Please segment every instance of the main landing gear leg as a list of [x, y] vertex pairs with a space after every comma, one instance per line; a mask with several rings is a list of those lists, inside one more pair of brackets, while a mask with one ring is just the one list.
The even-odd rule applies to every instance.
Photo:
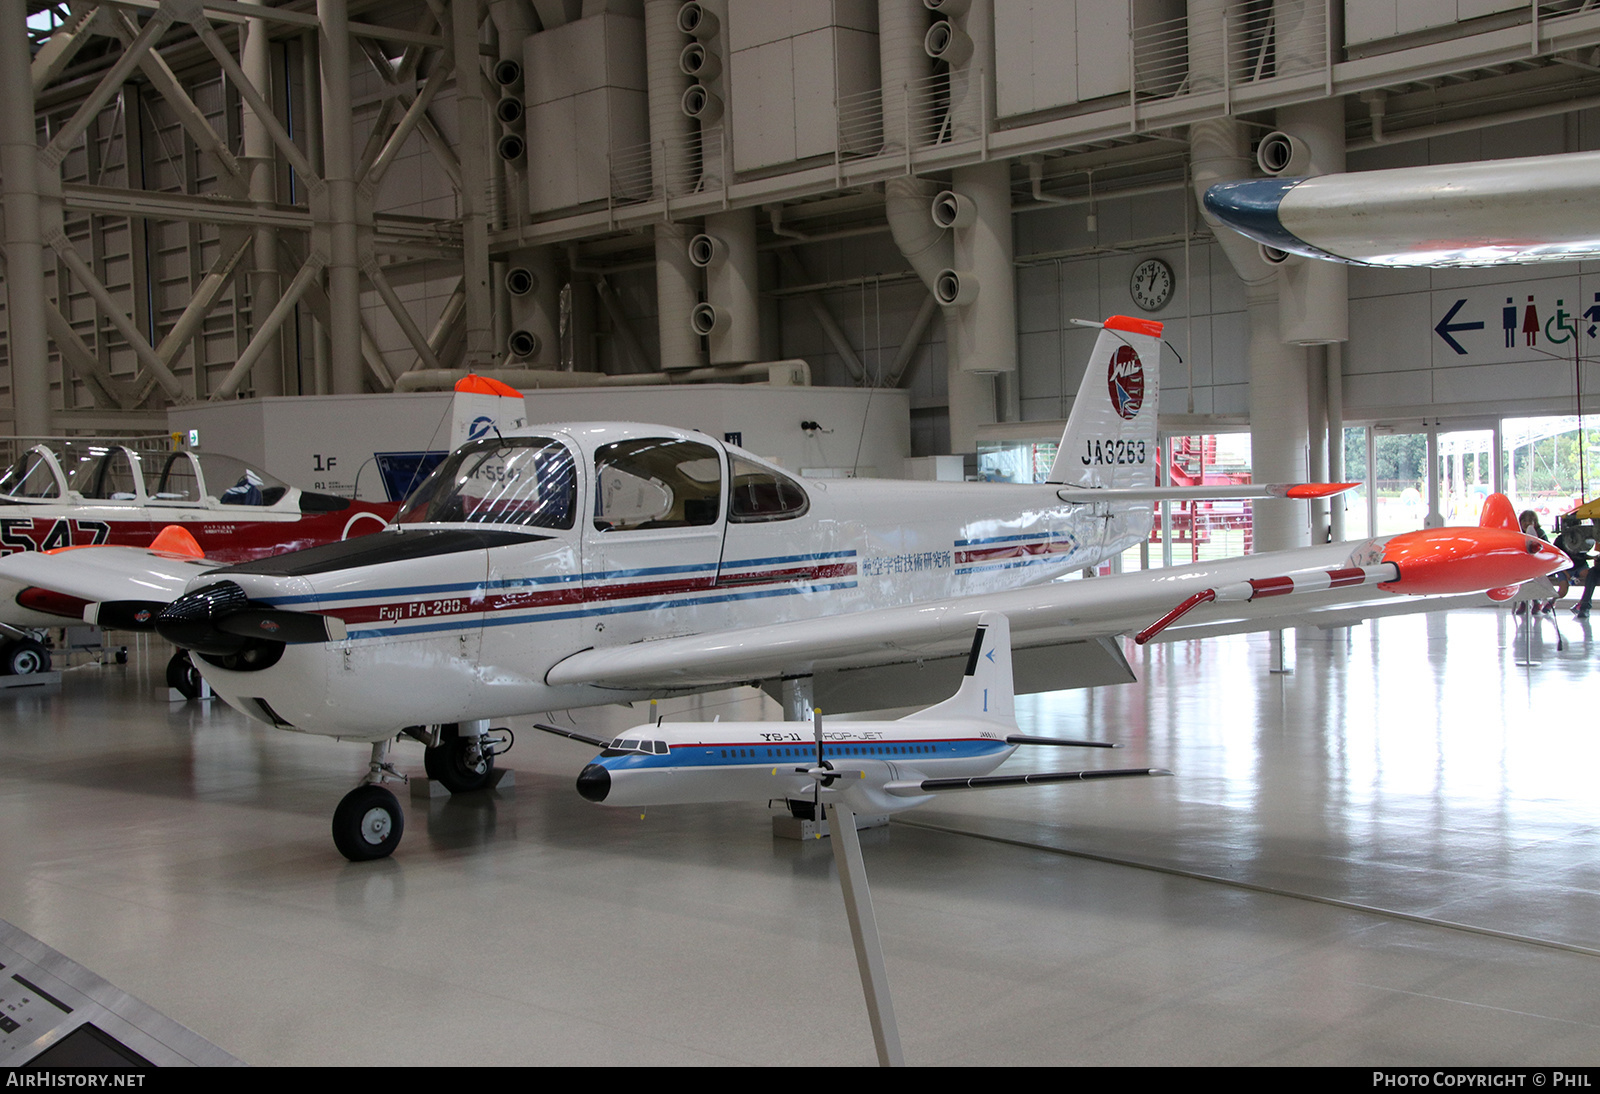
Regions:
[[440, 727], [439, 745], [425, 749], [424, 764], [427, 775], [453, 793], [463, 793], [485, 788], [494, 782], [495, 741], [489, 737], [490, 725], [487, 719], [447, 724]]
[[350, 861], [365, 861], [390, 856], [398, 845], [404, 830], [404, 818], [398, 800], [382, 783], [391, 779], [405, 780], [405, 776], [398, 774], [388, 758], [391, 740], [373, 742], [368, 775], [363, 784], [345, 796], [335, 811], [332, 824], [332, 833], [337, 849]]

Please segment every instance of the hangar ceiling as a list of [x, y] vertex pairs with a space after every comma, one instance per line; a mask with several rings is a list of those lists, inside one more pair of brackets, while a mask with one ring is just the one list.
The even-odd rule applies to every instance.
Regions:
[[[852, 0], [790, 5], [729, 0], [687, 5], [712, 16], [686, 32], [679, 0], [428, 2], [162, 0], [56, 3], [0, 0], [8, 62], [0, 66], [8, 309], [0, 382], [17, 434], [159, 429], [167, 406], [235, 397], [393, 390], [406, 371], [511, 365], [604, 372], [715, 366], [780, 344], [784, 324], [818, 322], [843, 365], [833, 382], [867, 383], [905, 376], [906, 367], [869, 374], [825, 298], [840, 287], [900, 285], [926, 339], [934, 309], [891, 219], [896, 186], [1006, 165], [1012, 212], [1091, 217], [1100, 203], [1138, 196], [1189, 208], [1189, 125], [1234, 118], [1259, 137], [1283, 109], [1333, 98], [1343, 103], [1347, 149], [1362, 150], [1584, 110], [1600, 103], [1600, 11], [1585, 2], [1461, 3], [1429, 25], [1408, 6], [1351, 0], [1342, 3], [1140, 0], [1106, 23], [1102, 5], [1009, 0], [963, 4]], [[682, 335], [666, 286], [709, 300], [719, 290], [667, 251], [734, 216], [750, 235], [760, 336], [720, 360], [714, 339]], [[1187, 210], [1161, 230], [1050, 248], [1017, 229], [1015, 265], [1209, 238], [1205, 224]], [[992, 417], [1015, 413], [1015, 392], [969, 363], [973, 382], [997, 386]], [[517, 269], [539, 287], [518, 294], [505, 286]], [[694, 118], [684, 112], [695, 87], [706, 93]]]

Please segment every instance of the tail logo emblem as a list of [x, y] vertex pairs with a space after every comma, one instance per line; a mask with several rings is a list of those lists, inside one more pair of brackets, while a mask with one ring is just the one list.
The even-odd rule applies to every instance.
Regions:
[[1118, 348], [1112, 356], [1108, 369], [1108, 388], [1113, 407], [1122, 419], [1131, 419], [1137, 416], [1141, 408], [1145, 392], [1145, 383], [1142, 362], [1133, 347], [1124, 345]]

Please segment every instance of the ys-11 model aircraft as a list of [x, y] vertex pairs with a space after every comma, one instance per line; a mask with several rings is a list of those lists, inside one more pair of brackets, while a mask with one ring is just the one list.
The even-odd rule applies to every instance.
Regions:
[[[384, 533], [206, 573], [157, 614], [157, 631], [195, 654], [212, 689], [252, 718], [285, 729], [373, 742], [365, 797], [399, 829], [400, 806], [381, 784], [394, 777], [388, 747], [400, 731], [424, 740], [429, 771], [453, 792], [481, 787], [493, 776], [493, 718], [754, 683], [786, 696], [788, 709], [863, 710], [925, 704], [951, 693], [979, 614], [998, 610], [1011, 619], [1020, 689], [1033, 692], [1133, 679], [1115, 636], [1144, 625], [1196, 590], [1218, 585], [1227, 593], [1194, 608], [1168, 637], [1202, 626], [1254, 629], [1290, 600], [1310, 610], [1409, 593], [1461, 592], [1512, 585], [1566, 564], [1548, 546], [1502, 529], [1450, 529], [1081, 582], [1053, 581], [1121, 553], [1150, 534], [1154, 503], [1164, 498], [1311, 496], [1329, 488], [1273, 486], [1154, 488], [1160, 323], [1117, 316], [1104, 322], [1047, 483], [1035, 486], [856, 480], [803, 481], [742, 449], [693, 432], [620, 422], [549, 425], [466, 444], [438, 467]], [[1233, 599], [1232, 584], [1304, 572], [1295, 597]]]
[[819, 711], [809, 733], [800, 722], [663, 722], [643, 724], [612, 739], [600, 739], [550, 725], [535, 725], [545, 732], [592, 744], [604, 750], [577, 776], [577, 792], [588, 801], [617, 806], [642, 806], [733, 801], [783, 800], [800, 807], [840, 800], [856, 814], [892, 814], [925, 804], [938, 792], [1169, 774], [1164, 769], [1126, 768], [991, 775], [1019, 746], [1111, 747], [1105, 743], [1023, 735], [1016, 724], [1009, 622], [1002, 613], [981, 612], [958, 692], [943, 702], [892, 721], [833, 720], [824, 728]]
[[[110, 442], [72, 440], [29, 448], [0, 475], [0, 558], [97, 545], [149, 547], [166, 526], [180, 525], [208, 558], [219, 564], [242, 562], [382, 530], [399, 508], [395, 503], [370, 504], [298, 489], [230, 456], [184, 449], [155, 455]], [[21, 674], [48, 670], [49, 654], [33, 631], [81, 620], [85, 599], [64, 596], [17, 579], [10, 570], [0, 566], [0, 671]]]

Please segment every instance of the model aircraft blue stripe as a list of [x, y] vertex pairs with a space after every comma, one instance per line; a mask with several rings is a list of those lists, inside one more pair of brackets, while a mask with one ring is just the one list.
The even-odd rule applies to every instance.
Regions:
[[[298, 604], [328, 602], [338, 605], [353, 601], [401, 597], [426, 597], [445, 593], [508, 589], [545, 585], [573, 584], [581, 581], [682, 572], [701, 572], [717, 569], [717, 563], [612, 571], [602, 571], [544, 577], [531, 577], [433, 585], [383, 588], [374, 590], [259, 598], [261, 602], [276, 607]], [[729, 568], [807, 561], [856, 556], [856, 551], [835, 552], [745, 560], [724, 564]]]
[[703, 572], [709, 570], [713, 571], [719, 568], [719, 562], [671, 566], [665, 566], [593, 572], [586, 572], [585, 577], [589, 579], [609, 579], [677, 573]]
[[1036, 532], [1036, 533], [976, 539], [956, 540], [953, 546], [962, 547], [1029, 540], [1044, 540], [1052, 542], [1058, 540], [1071, 541], [1072, 537], [1069, 533], [1048, 533]]
[[652, 600], [638, 603], [585, 607], [551, 612], [518, 614], [496, 613], [489, 618], [458, 619], [454, 622], [364, 630], [349, 630], [349, 639], [373, 638], [508, 625], [621, 614], [684, 606], [695, 606], [852, 588], [856, 587], [856, 581], [783, 587], [702, 597], [686, 597], [670, 600]]
[[[796, 766], [816, 761], [815, 745], [791, 742], [778, 745], [710, 745], [702, 743], [669, 746], [671, 754], [663, 755], [637, 753], [594, 760], [611, 770], [699, 767], [749, 767]], [[961, 740], [943, 739], [895, 740], [879, 742], [847, 742], [824, 745], [823, 758], [831, 760], [877, 759], [914, 766], [919, 761], [979, 758], [1010, 751], [1011, 746], [1003, 741], [978, 738]], [[930, 746], [933, 751], [902, 753], [890, 749]]]

